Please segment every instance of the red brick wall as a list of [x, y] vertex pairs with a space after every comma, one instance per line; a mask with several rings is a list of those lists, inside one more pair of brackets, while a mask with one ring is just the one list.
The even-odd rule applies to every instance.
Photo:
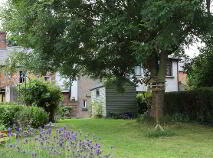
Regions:
[[4, 32], [0, 32], [0, 49], [5, 49], [6, 47], [6, 33]]
[[15, 73], [11, 76], [6, 75], [2, 72], [0, 72], [0, 88], [3, 88], [7, 86], [12, 85], [19, 83], [19, 80], [20, 76], [19, 72]]
[[188, 77], [187, 73], [183, 72], [179, 72], [179, 80], [182, 84], [186, 85], [188, 80]]

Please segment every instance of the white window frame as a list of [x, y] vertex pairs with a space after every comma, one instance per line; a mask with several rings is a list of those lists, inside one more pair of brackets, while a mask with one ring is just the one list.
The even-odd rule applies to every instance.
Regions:
[[137, 65], [139, 66], [135, 66], [134, 70], [135, 76], [142, 76], [142, 70], [141, 66]]

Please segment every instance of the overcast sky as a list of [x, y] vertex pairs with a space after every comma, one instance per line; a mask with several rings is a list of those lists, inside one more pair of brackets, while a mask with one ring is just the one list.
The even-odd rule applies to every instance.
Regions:
[[[199, 53], [198, 47], [202, 46], [203, 45], [199, 42], [197, 43], [195, 43], [191, 45], [187, 48], [185, 50], [186, 54], [190, 56], [191, 57], [197, 56]], [[7, 0], [0, 0], [0, 9], [3, 5], [4, 7], [4, 3], [5, 4]], [[1, 25], [1, 20], [0, 23]], [[213, 7], [212, 8], [213, 10]]]
[[0, 5], [1, 7], [3, 3], [4, 4], [7, 0], [0, 0]]

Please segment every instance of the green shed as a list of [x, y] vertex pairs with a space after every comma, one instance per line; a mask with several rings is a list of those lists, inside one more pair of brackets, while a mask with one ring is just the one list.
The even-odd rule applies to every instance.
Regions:
[[115, 87], [116, 86], [107, 86], [101, 85], [94, 88], [90, 90], [91, 92], [92, 111], [92, 115], [96, 115], [95, 114], [98, 108], [93, 106], [97, 105], [98, 104], [94, 104], [95, 102], [99, 104], [100, 107], [101, 105], [102, 116], [106, 117], [110, 115], [111, 113], [115, 114], [128, 113], [137, 113], [136, 93], [136, 87], [133, 85], [129, 84], [125, 84], [124, 89], [126, 90], [122, 93], [118, 92]]

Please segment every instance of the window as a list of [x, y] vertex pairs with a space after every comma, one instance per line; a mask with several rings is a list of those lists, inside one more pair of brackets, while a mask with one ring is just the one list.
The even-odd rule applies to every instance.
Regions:
[[169, 60], [167, 64], [166, 76], [173, 76], [172, 71], [172, 60]]
[[51, 80], [50, 79], [50, 77], [48, 76], [44, 76], [44, 80], [47, 81]]
[[19, 76], [20, 83], [21, 83], [25, 82], [26, 74], [25, 72], [21, 71], [20, 72], [20, 78]]
[[142, 74], [141, 70], [141, 66], [135, 66], [135, 75], [137, 76], [141, 76]]
[[83, 100], [83, 108], [87, 108], [87, 101], [85, 100]]
[[99, 89], [96, 89], [96, 97], [99, 97], [100, 96], [100, 92]]

